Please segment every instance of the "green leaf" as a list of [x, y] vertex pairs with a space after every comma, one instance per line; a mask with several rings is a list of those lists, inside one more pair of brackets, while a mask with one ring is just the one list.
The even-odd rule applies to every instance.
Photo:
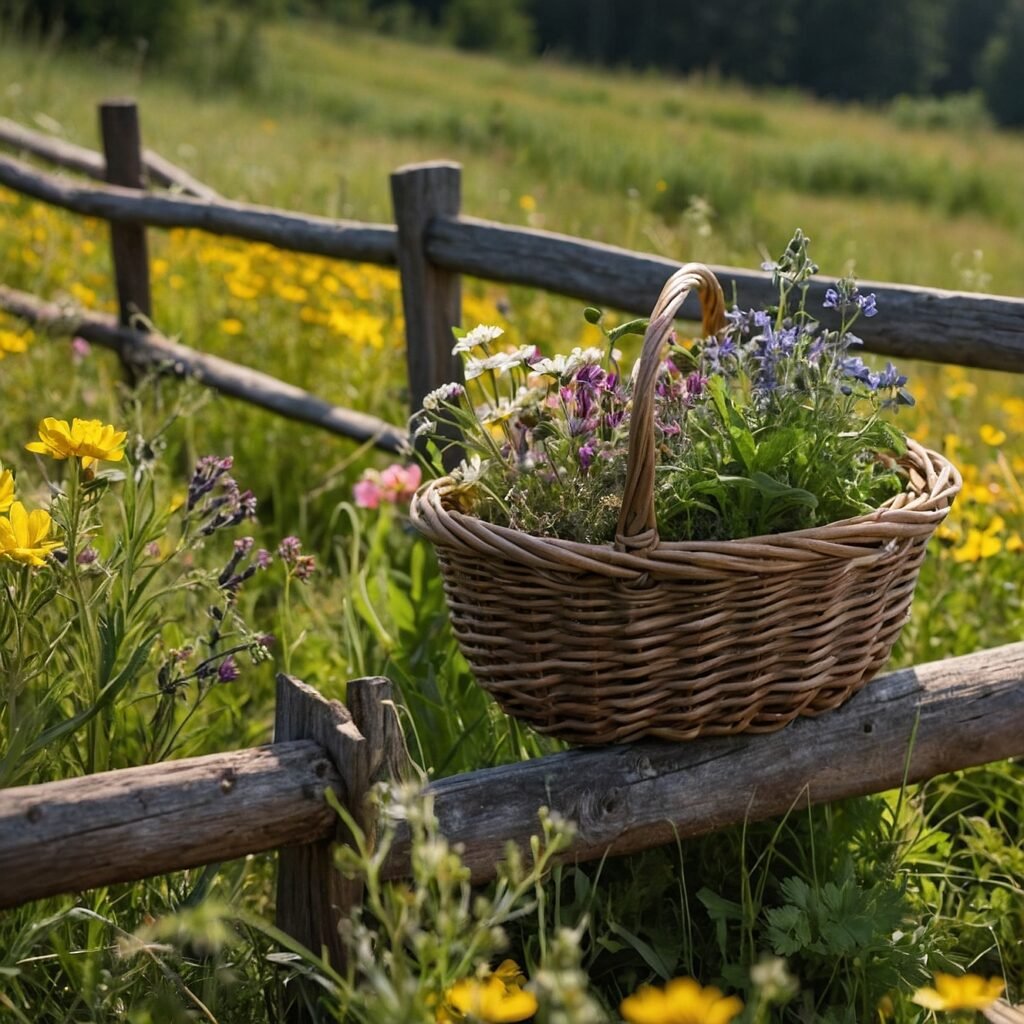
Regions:
[[806, 490], [789, 486], [761, 472], [756, 472], [751, 475], [751, 481], [756, 488], [764, 494], [773, 498], [784, 499], [791, 503], [805, 506], [812, 509], [817, 507], [818, 499], [815, 495]]
[[624, 336], [631, 335], [637, 335], [642, 336], [645, 332], [650, 321], [646, 318], [639, 318], [627, 322], [615, 328], [608, 332], [609, 341], [614, 343]]
[[673, 976], [674, 963], [669, 964], [665, 958], [648, 943], [615, 922], [609, 920], [608, 928], [622, 939], [638, 953], [649, 967], [662, 979], [667, 980]]

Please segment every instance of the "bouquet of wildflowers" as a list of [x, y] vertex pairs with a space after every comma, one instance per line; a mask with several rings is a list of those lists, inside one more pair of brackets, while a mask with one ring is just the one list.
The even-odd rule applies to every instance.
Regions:
[[[852, 330], [858, 318], [876, 315], [875, 295], [861, 294], [852, 280], [843, 279], [827, 292], [824, 306], [838, 313], [839, 328], [827, 329], [807, 307], [808, 281], [818, 270], [808, 256], [808, 239], [798, 230], [779, 259], [767, 265], [778, 293], [778, 303], [762, 310], [732, 309], [720, 334], [696, 341], [671, 340], [659, 370], [654, 402], [658, 462], [654, 493], [658, 532], [662, 540], [729, 540], [814, 527], [872, 511], [904, 487], [896, 459], [906, 451], [903, 438], [885, 416], [901, 404], [913, 404], [904, 378], [891, 363], [874, 372], [855, 353], [861, 343]], [[533, 344], [507, 351], [500, 328], [484, 326], [457, 335], [456, 353], [463, 355], [465, 384], [451, 383], [428, 395], [413, 424], [440, 472], [445, 451], [459, 444], [465, 457], [451, 474], [456, 484], [449, 494], [462, 508], [486, 520], [532, 534], [598, 544], [613, 541], [625, 478], [635, 373], [623, 368], [619, 342], [647, 327], [641, 319], [604, 332], [605, 345], [546, 358]], [[586, 318], [600, 327], [601, 312], [587, 309]]]

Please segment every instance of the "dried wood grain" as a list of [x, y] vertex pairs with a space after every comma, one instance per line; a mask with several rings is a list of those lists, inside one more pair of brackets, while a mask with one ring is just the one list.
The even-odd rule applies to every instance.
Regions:
[[0, 791], [0, 907], [11, 907], [46, 896], [137, 879], [317, 839], [331, 833], [336, 818], [324, 799], [327, 788], [340, 788], [340, 777], [320, 745], [307, 740], [168, 762]]
[[[333, 828], [309, 841], [281, 850], [278, 859], [276, 925], [316, 954], [324, 953], [339, 970], [344, 970], [345, 950], [338, 927], [340, 919], [349, 913], [353, 902], [352, 884], [334, 869], [332, 848], [335, 840], [342, 837], [340, 818], [332, 810]], [[276, 743], [298, 740], [311, 740], [319, 744], [331, 759], [342, 781], [339, 797], [346, 805], [351, 803], [353, 765], [364, 759], [365, 742], [348, 711], [340, 702], [328, 700], [299, 680], [280, 674], [277, 678], [277, 693], [274, 737]], [[292, 1016], [299, 1017], [299, 1008], [295, 1008]]]
[[[58, 166], [78, 172], [100, 181], [105, 180], [106, 164], [103, 155], [96, 151], [26, 127], [5, 117], [0, 117], [0, 143], [20, 152], [31, 154]], [[143, 160], [147, 177], [150, 181], [164, 187], [176, 189], [186, 194], [205, 199], [220, 199], [219, 195], [215, 190], [153, 150], [144, 149]]]
[[435, 162], [401, 167], [391, 175], [393, 207], [398, 233], [398, 256], [406, 329], [407, 357], [411, 410], [419, 409], [426, 394], [444, 384], [460, 378], [462, 362], [452, 354], [453, 343], [452, 328], [461, 324], [461, 286], [459, 273], [433, 265], [425, 251], [425, 237], [434, 219], [457, 216], [460, 203], [461, 169], [458, 164]]
[[[450, 841], [465, 846], [464, 858], [477, 882], [492, 878], [509, 839], [528, 852], [530, 835], [538, 833], [537, 809], [545, 805], [577, 825], [578, 833], [564, 860], [588, 861], [605, 855], [636, 852], [740, 823], [778, 816], [807, 805], [876, 792], [899, 786], [905, 775], [911, 783], [952, 771], [1024, 754], [1024, 642], [891, 673], [872, 682], [842, 708], [766, 736], [700, 740], [679, 744], [654, 742], [566, 752], [528, 762], [479, 771], [437, 781], [430, 786], [441, 829]], [[389, 872], [398, 877], [407, 870], [408, 845], [404, 838], [396, 846]]]
[[[142, 316], [142, 330], [152, 315], [148, 246], [145, 229], [139, 225], [110, 223], [112, 259], [119, 309], [119, 322], [125, 326], [132, 325], [134, 316]], [[100, 124], [106, 168], [106, 181], [111, 184], [144, 192], [141, 134], [136, 103], [129, 101], [107, 101], [99, 105]]]
[[214, 234], [265, 242], [287, 250], [392, 266], [396, 260], [396, 230], [392, 225], [358, 223], [281, 211], [273, 208], [224, 200], [213, 201], [181, 196], [142, 194], [116, 186], [82, 185], [39, 170], [11, 157], [0, 156], [0, 184], [60, 208], [113, 222], [169, 228], [175, 227], [194, 228]]
[[[508, 226], [468, 217], [434, 219], [426, 230], [426, 254], [433, 264], [483, 278], [539, 287], [612, 308], [647, 316], [667, 279], [681, 265], [676, 261], [550, 232]], [[876, 292], [880, 313], [876, 318], [859, 320], [855, 329], [869, 351], [892, 356], [1024, 373], [1024, 299], [962, 293], [864, 280], [858, 284], [863, 292]], [[734, 291], [741, 307], [758, 307], [778, 301], [768, 273], [712, 265], [730, 301]], [[828, 325], [831, 314], [822, 308], [825, 290], [835, 282], [817, 277], [809, 290], [808, 307]], [[693, 296], [682, 312], [690, 320], [701, 319], [697, 301]]]

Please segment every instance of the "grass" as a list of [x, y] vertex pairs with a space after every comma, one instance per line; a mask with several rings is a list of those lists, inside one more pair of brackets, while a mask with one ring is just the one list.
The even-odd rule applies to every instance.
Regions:
[[[96, 101], [118, 93], [138, 96], [146, 142], [230, 197], [363, 220], [390, 220], [387, 173], [402, 162], [442, 157], [463, 161], [465, 211], [685, 258], [755, 267], [801, 224], [825, 273], [1017, 294], [1024, 275], [1024, 202], [1007, 186], [1024, 156], [1024, 140], [982, 127], [958, 132], [911, 129], [880, 111], [828, 106], [794, 94], [758, 95], [724, 83], [592, 73], [547, 62], [518, 65], [298, 22], [266, 26], [260, 43], [265, 59], [241, 89], [216, 51], [200, 41], [183, 69], [143, 71], [82, 53], [0, 39], [6, 81], [0, 113], [96, 146]], [[923, 1020], [906, 996], [937, 964], [1005, 975], [1015, 999], [1024, 996], [1024, 869], [1020, 857], [1023, 788], [1019, 767], [1010, 762], [939, 779], [919, 788], [804, 812], [637, 857], [555, 872], [538, 914], [508, 929], [513, 952], [531, 969], [545, 963], [556, 928], [586, 922], [576, 944], [595, 996], [610, 1008], [639, 982], [682, 972], [749, 993], [749, 969], [762, 953], [784, 951], [803, 990], [774, 1020], [867, 1020], [890, 991], [900, 1020]], [[292, 586], [286, 607], [281, 565], [242, 588], [238, 609], [251, 624], [278, 636], [275, 658], [331, 696], [343, 697], [345, 678], [383, 672], [400, 685], [411, 752], [423, 768], [442, 775], [540, 754], [552, 748], [502, 716], [478, 691], [447, 630], [443, 595], [431, 552], [410, 533], [400, 509], [355, 510], [350, 489], [371, 453], [230, 401], [212, 399], [179, 419], [163, 437], [153, 487], [173, 507], [199, 454], [232, 452], [237, 478], [260, 498], [256, 542], [273, 550], [284, 536], [297, 533], [320, 567], [309, 586]], [[278, 1019], [284, 971], [265, 957], [277, 944], [240, 914], [271, 914], [271, 862], [258, 858], [31, 905], [0, 921], [0, 1003], [15, 1020], [178, 1021], [207, 1010], [218, 1021]], [[338, 401], [400, 423], [405, 414], [402, 315], [395, 274], [183, 232], [151, 233], [156, 323], [188, 344], [247, 362]], [[892, 663], [908, 665], [1020, 639], [1024, 456], [1021, 381], [1009, 375], [917, 364], [906, 368], [919, 403], [903, 427], [952, 457], [965, 472], [966, 492], [929, 553], [913, 611]], [[47, 497], [39, 466], [22, 451], [41, 415], [95, 415], [151, 435], [177, 399], [172, 387], [147, 388], [137, 406], [120, 390], [117, 364], [97, 352], [68, 372], [67, 341], [38, 338], [0, 362], [5, 387], [0, 460], [19, 469], [19, 489], [41, 504]], [[113, 291], [105, 229], [0, 192], [0, 263], [4, 283], [89, 307], [112, 308]], [[272, 714], [271, 665], [211, 691], [178, 738], [178, 755], [266, 742]], [[475, 281], [466, 287], [465, 322], [502, 322], [511, 337], [557, 351], [588, 339], [578, 303]], [[110, 766], [144, 761], [157, 661], [152, 659], [110, 713]], [[174, 912], [181, 927], [141, 958], [116, 955], [120, 939]], [[85, 739], [73, 738], [63, 752], [22, 766], [36, 781], [82, 771]], [[207, 629], [206, 606], [186, 594], [167, 648]], [[194, 552], [192, 569], [214, 570], [231, 551], [226, 539]], [[98, 544], [112, 558], [119, 529], [115, 504], [106, 504]], [[50, 710], [58, 722], [78, 698], [70, 692]], [[7, 754], [16, 739], [5, 717], [0, 739]]]

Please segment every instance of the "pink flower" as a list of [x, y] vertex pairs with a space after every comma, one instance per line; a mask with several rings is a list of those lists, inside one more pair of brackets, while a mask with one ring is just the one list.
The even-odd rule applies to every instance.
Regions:
[[[380, 504], [382, 497], [382, 492], [377, 482], [365, 476], [360, 481], [356, 483], [353, 490], [355, 503], [359, 508], [376, 509]], [[369, 473], [374, 471], [366, 471]]]
[[381, 472], [371, 469], [365, 471], [362, 477], [355, 485], [353, 492], [356, 505], [363, 508], [376, 509], [383, 503], [404, 504], [410, 500], [421, 483], [422, 473], [420, 466], [416, 464], [405, 466], [393, 464]]

